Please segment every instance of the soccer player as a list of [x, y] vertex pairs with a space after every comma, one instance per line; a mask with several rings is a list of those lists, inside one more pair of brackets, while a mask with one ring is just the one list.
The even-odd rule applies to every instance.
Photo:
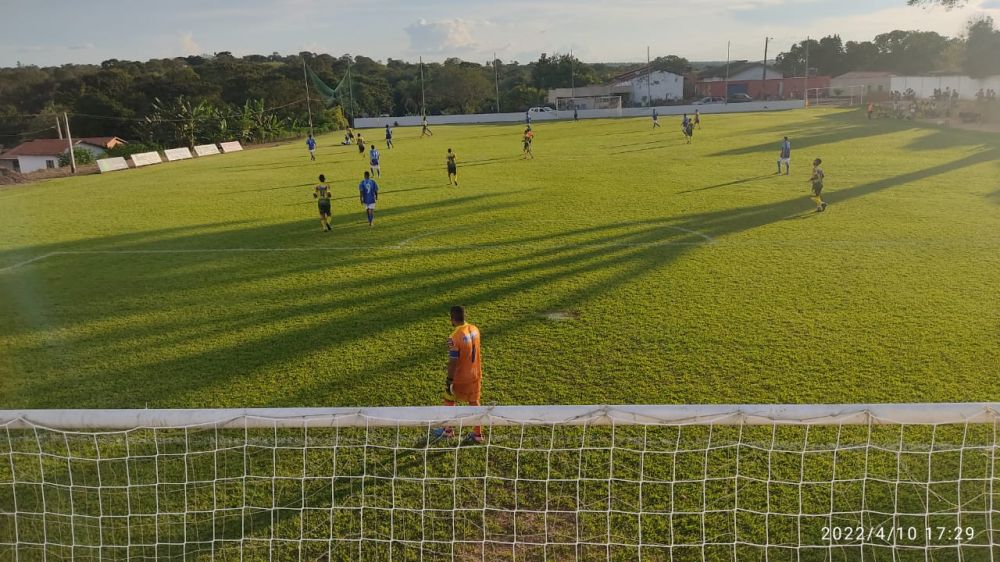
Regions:
[[811, 198], [816, 205], [816, 212], [823, 212], [827, 207], [827, 203], [822, 201], [821, 194], [823, 187], [824, 177], [824, 173], [820, 166], [822, 162], [821, 158], [816, 158], [813, 162], [813, 173], [809, 180], [812, 185], [812, 194]]
[[386, 144], [389, 149], [393, 148], [392, 137], [392, 131], [387, 123], [385, 129], [385, 138]]
[[526, 159], [530, 156], [530, 158], [534, 158], [532, 150], [532, 145], [534, 134], [530, 127], [525, 129], [523, 136], [523, 158]]
[[658, 113], [656, 109], [657, 108], [654, 108], [652, 114], [652, 120], [653, 128], [660, 128], [660, 125], [658, 121]]
[[331, 231], [330, 221], [331, 211], [331, 191], [329, 186], [326, 182], [325, 176], [321, 173], [318, 178], [320, 183], [314, 188], [314, 199], [317, 199], [321, 225], [321, 229], [325, 231]]
[[457, 173], [457, 166], [456, 155], [449, 147], [446, 159], [447, 171], [450, 185], [458, 186]]
[[315, 154], [316, 142], [312, 134], [309, 134], [306, 143], [310, 156], [311, 160], [315, 162]]
[[695, 125], [696, 125], [699, 130], [701, 129], [700, 110], [696, 109], [695, 112], [693, 120]]
[[574, 121], [578, 121], [578, 112], [577, 108], [574, 107], [573, 116]]
[[364, 174], [364, 178], [359, 184], [360, 201], [366, 210], [369, 228], [373, 226], [374, 216], [374, 212], [378, 197], [378, 186], [376, 182], [370, 178], [370, 174], [367, 170]]
[[531, 120], [530, 110], [526, 110], [525, 115], [525, 122], [530, 128]]
[[422, 128], [421, 139], [425, 136], [433, 136], [433, 134], [429, 128], [427, 119], [425, 114], [422, 119]]
[[777, 168], [776, 175], [781, 175], [781, 167], [783, 163], [785, 166], [785, 175], [789, 175], [791, 147], [790, 142], [787, 136], [785, 136], [781, 144], [779, 157], [777, 161]]
[[[472, 406], [480, 406], [482, 373], [481, 360], [481, 338], [479, 329], [466, 321], [465, 309], [461, 306], [452, 306], [450, 310], [450, 319], [454, 330], [447, 341], [449, 355], [445, 385], [444, 402], [445, 406], [455, 406], [457, 402], [464, 402]], [[482, 444], [483, 439], [481, 426], [475, 426], [473, 431], [464, 437], [463, 444]], [[454, 437], [454, 431], [452, 427], [434, 429], [431, 434], [435, 440]]]
[[359, 132], [357, 135], [357, 145], [360, 156], [361, 154], [364, 158], [365, 152], [365, 143], [362, 134]]
[[694, 125], [693, 121], [686, 118], [685, 115], [685, 121], [683, 125], [683, 133], [686, 139], [687, 144], [691, 144], [693, 137]]
[[380, 178], [380, 154], [373, 143], [370, 147], [370, 172]]
[[873, 119], [874, 107], [874, 103], [870, 101], [867, 107], [867, 116], [868, 120], [872, 120]]

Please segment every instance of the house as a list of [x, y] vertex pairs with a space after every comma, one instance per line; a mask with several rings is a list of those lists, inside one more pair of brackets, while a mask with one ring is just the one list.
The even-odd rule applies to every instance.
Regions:
[[[69, 146], [66, 139], [34, 139], [23, 143], [7, 151], [0, 154], [0, 167], [8, 168], [21, 173], [28, 173], [40, 170], [56, 168], [59, 166], [59, 157], [67, 152]], [[107, 151], [126, 142], [117, 137], [88, 137], [74, 140], [74, 148], [83, 149], [92, 153], [95, 158], [103, 157]]]
[[835, 77], [831, 79], [830, 88], [834, 95], [841, 95], [837, 92], [845, 93], [854, 91], [871, 95], [876, 95], [884, 92], [887, 96], [891, 89], [891, 83], [894, 75], [888, 72], [872, 71], [853, 71]]
[[[657, 103], [682, 99], [684, 90], [684, 77], [673, 73], [652, 69], [647, 65], [616, 76], [606, 84], [566, 88], [556, 88], [549, 90], [547, 101], [558, 108], [567, 108], [572, 105], [579, 109], [591, 109], [600, 108], [601, 98], [620, 95], [622, 106], [646, 106]], [[573, 104], [568, 104], [567, 100], [574, 100]]]
[[726, 97], [733, 94], [744, 93], [755, 99], [766, 97], [770, 99], [795, 99], [802, 98], [804, 94], [803, 89], [826, 88], [830, 85], [830, 76], [816, 76], [802, 77], [786, 76], [775, 67], [758, 62], [734, 61], [727, 65], [709, 68], [700, 73], [696, 89], [697, 94], [701, 96]]
[[610, 82], [611, 86], [624, 87], [629, 87], [631, 105], [646, 106], [683, 99], [684, 95], [684, 77], [667, 71], [657, 70], [647, 65], [614, 77]]

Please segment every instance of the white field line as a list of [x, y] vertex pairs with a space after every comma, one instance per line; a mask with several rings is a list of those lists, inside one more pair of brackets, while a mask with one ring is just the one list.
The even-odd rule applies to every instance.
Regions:
[[28, 260], [17, 263], [0, 269], [0, 273], [4, 273], [21, 267], [29, 264], [37, 262], [62, 253], [63, 252], [53, 252], [37, 256]]

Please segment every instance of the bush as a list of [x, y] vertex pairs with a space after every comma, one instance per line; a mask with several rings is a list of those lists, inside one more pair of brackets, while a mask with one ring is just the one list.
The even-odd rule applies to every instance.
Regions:
[[[88, 150], [83, 148], [75, 147], [73, 153], [75, 157], [75, 161], [77, 165], [93, 164], [95, 160], [93, 153]], [[59, 156], [59, 167], [70, 166], [70, 156], [68, 151]]]
[[329, 130], [345, 130], [349, 125], [348, 120], [344, 114], [341, 106], [339, 105], [325, 112], [327, 118], [330, 124], [329, 126]]
[[158, 146], [137, 142], [131, 142], [127, 144], [120, 144], [107, 151], [107, 157], [127, 157], [137, 153], [151, 152], [159, 150]]

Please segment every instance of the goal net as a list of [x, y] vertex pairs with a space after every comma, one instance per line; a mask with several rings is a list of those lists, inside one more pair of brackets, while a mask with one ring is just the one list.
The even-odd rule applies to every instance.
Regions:
[[838, 106], [845, 107], [860, 106], [867, 102], [866, 90], [863, 85], [854, 85], [854, 86], [811, 88], [806, 90], [808, 106]]
[[586, 110], [611, 110], [610, 114], [620, 116], [622, 107], [622, 96], [618, 95], [610, 95], [608, 96], [592, 96], [560, 98], [556, 100], [557, 110], [561, 111]]
[[[3, 411], [0, 444], [0, 560], [572, 560], [991, 560], [998, 550], [994, 532], [998, 413], [994, 404], [903, 404], [895, 405], [755, 406], [570, 406], [429, 408], [210, 410]], [[482, 424], [485, 443], [464, 447], [458, 438], [433, 441], [431, 429], [453, 425], [457, 437]]]

